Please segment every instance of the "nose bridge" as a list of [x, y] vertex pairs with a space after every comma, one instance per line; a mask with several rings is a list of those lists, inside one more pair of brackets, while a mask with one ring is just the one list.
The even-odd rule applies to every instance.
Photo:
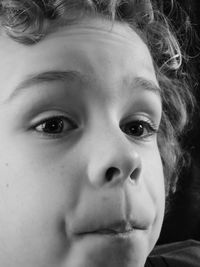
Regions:
[[140, 175], [141, 165], [141, 160], [139, 155], [136, 149], [131, 141], [127, 139], [127, 138], [118, 126], [113, 125], [108, 127], [101, 127], [101, 129], [98, 127], [94, 128], [96, 129], [93, 133], [90, 140], [90, 156], [88, 166], [88, 176], [89, 180], [93, 185], [97, 186], [101, 186], [106, 184], [115, 185], [113, 184], [123, 183], [126, 179], [130, 179], [136, 181]]
[[115, 162], [119, 164], [123, 162], [124, 161], [126, 162], [131, 155], [131, 146], [130, 142], [129, 142], [121, 131], [120, 128], [114, 127], [116, 128], [112, 127], [115, 129], [109, 130], [99, 134], [98, 142], [96, 147], [97, 149], [95, 153], [96, 155], [95, 157], [99, 158], [99, 156], [104, 157], [105, 161], [113, 162], [114, 163]]

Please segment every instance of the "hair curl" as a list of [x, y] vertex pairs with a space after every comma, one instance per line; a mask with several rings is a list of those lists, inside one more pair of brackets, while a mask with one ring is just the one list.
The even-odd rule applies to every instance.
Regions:
[[181, 53], [180, 46], [175, 35], [171, 29], [167, 19], [159, 9], [154, 1], [146, 0], [48, 0], [0, 0], [0, 34], [6, 34], [18, 42], [29, 45], [39, 42], [43, 38], [53, 29], [59, 26], [65, 25], [69, 25], [86, 16], [90, 16], [99, 15], [107, 18], [112, 21], [118, 21], [125, 22], [131, 27], [138, 32], [148, 47], [151, 53], [158, 81], [162, 91], [161, 91], [163, 110], [160, 129], [158, 136], [158, 142], [165, 175], [165, 181], [166, 195], [175, 188], [179, 166], [181, 165], [182, 151], [179, 143], [181, 135], [188, 121], [188, 115], [193, 105], [193, 98], [187, 82], [187, 77], [182, 70], [182, 61], [183, 57]]

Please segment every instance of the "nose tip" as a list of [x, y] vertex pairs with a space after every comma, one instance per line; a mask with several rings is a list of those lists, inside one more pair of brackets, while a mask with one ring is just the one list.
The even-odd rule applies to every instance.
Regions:
[[102, 180], [103, 183], [105, 179], [105, 183], [113, 183], [123, 181], [127, 178], [133, 181], [137, 181], [140, 174], [140, 168], [137, 168], [133, 170], [130, 174], [129, 176], [128, 172], [128, 168], [127, 171], [127, 173], [120, 169], [116, 167], [110, 167], [106, 170], [104, 180]]
[[139, 179], [141, 171], [141, 161], [139, 156], [136, 152], [124, 154], [122, 151], [121, 154], [114, 154], [110, 153], [103, 157], [103, 159], [99, 160], [93, 158], [92, 162], [91, 162], [88, 174], [89, 180], [92, 185], [96, 187], [101, 187], [105, 185], [109, 186], [113, 186], [118, 184], [122, 184], [127, 180], [129, 180], [135, 183], [137, 183]]

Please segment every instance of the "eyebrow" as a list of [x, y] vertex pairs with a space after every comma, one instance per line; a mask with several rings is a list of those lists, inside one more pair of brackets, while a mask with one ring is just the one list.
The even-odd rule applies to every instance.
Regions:
[[144, 90], [151, 91], [159, 95], [161, 95], [161, 89], [154, 81], [146, 79], [147, 78], [140, 77], [136, 77], [134, 80], [134, 87], [142, 87]]
[[[29, 88], [33, 86], [40, 85], [44, 83], [49, 83], [58, 81], [65, 82], [69, 82], [78, 81], [82, 83], [88, 83], [90, 80], [89, 76], [83, 75], [81, 72], [72, 70], [66, 71], [54, 70], [52, 71], [46, 71], [41, 73], [28, 75], [24, 80], [20, 82], [6, 99], [5, 102], [9, 102], [11, 101], [19, 95], [24, 92]], [[159, 95], [161, 94], [161, 90], [159, 86], [158, 86], [152, 81], [142, 77], [137, 77], [131, 80], [131, 82], [134, 88], [140, 87], [144, 89], [145, 90], [151, 91]], [[130, 77], [123, 79], [126, 80], [130, 81]]]
[[64, 82], [69, 81], [67, 82], [78, 81], [82, 82], [80, 83], [84, 83], [88, 82], [89, 78], [89, 77], [84, 75], [81, 73], [77, 71], [72, 70], [66, 71], [54, 70], [56, 71], [46, 71], [41, 73], [28, 75], [24, 80], [19, 83], [7, 98], [4, 102], [9, 102], [32, 86], [35, 86], [40, 85], [44, 83], [49, 83], [59, 81]]

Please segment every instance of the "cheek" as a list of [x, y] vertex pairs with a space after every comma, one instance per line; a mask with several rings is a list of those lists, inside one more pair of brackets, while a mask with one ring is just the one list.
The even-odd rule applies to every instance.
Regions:
[[160, 153], [157, 147], [155, 148], [157, 149], [152, 149], [151, 151], [147, 152], [147, 150], [144, 154], [145, 156], [143, 159], [143, 169], [145, 178], [145, 182], [148, 189], [148, 190], [152, 196], [152, 198], [158, 205], [157, 201], [161, 201], [163, 203], [165, 199], [164, 177], [163, 166], [161, 159]]
[[144, 175], [145, 187], [148, 193], [150, 200], [149, 198], [149, 203], [152, 203], [153, 206], [156, 214], [152, 229], [152, 232], [150, 238], [150, 246], [151, 250], [156, 242], [159, 236], [163, 221], [165, 206], [165, 192], [164, 179], [163, 168], [159, 152], [158, 150], [155, 154], [151, 153], [151, 157], [146, 158], [145, 162], [144, 163]]
[[[65, 214], [70, 214], [75, 204], [74, 191], [75, 186], [62, 171], [58, 172], [57, 167], [53, 168], [48, 165], [44, 165], [37, 162], [29, 162], [26, 157], [16, 158], [16, 161], [11, 159], [5, 163], [0, 162], [0, 170], [1, 174], [0, 185], [0, 229], [4, 229], [0, 233], [0, 239], [4, 245], [3, 250], [14, 257], [26, 259], [26, 255], [32, 254], [30, 257], [36, 258], [42, 262], [48, 259], [55, 260], [57, 255], [61, 259], [67, 244], [64, 222]], [[3, 261], [4, 257], [0, 254], [0, 257]]]
[[69, 207], [64, 207], [67, 209], [73, 206], [75, 199], [76, 185], [76, 181], [73, 177], [73, 173], [67, 172], [66, 167], [64, 172], [61, 167], [56, 166], [52, 167], [52, 163], [47, 165], [34, 162], [23, 159], [18, 161], [5, 163], [3, 167], [1, 163], [0, 165], [1, 176], [0, 183], [0, 187], [1, 197], [3, 197], [8, 205], [18, 205], [18, 208], [22, 210], [27, 208], [27, 213], [28, 210], [35, 211], [43, 213], [43, 210], [53, 212], [50, 210], [57, 210], [61, 213], [62, 212], [63, 204], [67, 203]]
[[73, 158], [70, 153], [63, 161], [62, 147], [44, 143], [45, 145], [32, 144], [26, 136], [21, 137], [21, 135], [11, 136], [8, 135], [7, 139], [3, 135], [3, 143], [1, 144], [0, 159], [0, 199], [4, 201], [4, 205], [0, 209], [4, 212], [7, 210], [11, 209], [10, 216], [15, 213], [15, 220], [20, 220], [20, 216], [25, 217], [28, 222], [28, 218], [34, 222], [37, 220], [46, 221], [56, 221], [57, 218], [64, 217], [74, 209], [79, 193], [80, 185], [78, 181], [79, 178], [76, 174], [74, 170], [77, 170], [77, 163], [75, 167]]
[[158, 212], [162, 216], [163, 216], [165, 203], [165, 193], [164, 178], [163, 167], [159, 151], [157, 151], [157, 152], [151, 155], [151, 160], [147, 159], [145, 166], [146, 171], [145, 172], [145, 176], [146, 186], [151, 196], [153, 202]]

